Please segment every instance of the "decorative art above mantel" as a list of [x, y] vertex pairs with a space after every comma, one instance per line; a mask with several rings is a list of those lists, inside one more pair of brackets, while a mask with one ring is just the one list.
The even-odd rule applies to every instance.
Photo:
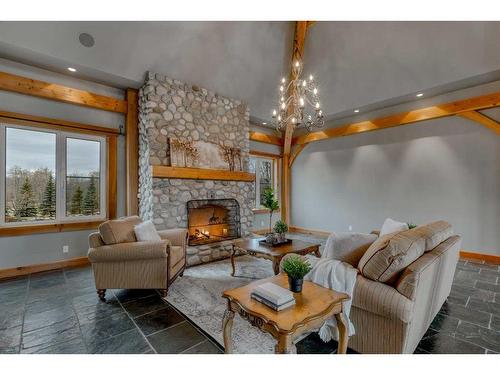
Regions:
[[169, 149], [171, 166], [153, 165], [153, 177], [162, 178], [196, 179], [201, 180], [216, 180], [253, 182], [255, 179], [255, 174], [243, 171], [243, 166], [241, 150], [236, 148], [224, 146], [209, 142], [201, 141], [183, 141], [176, 138], [169, 138]]

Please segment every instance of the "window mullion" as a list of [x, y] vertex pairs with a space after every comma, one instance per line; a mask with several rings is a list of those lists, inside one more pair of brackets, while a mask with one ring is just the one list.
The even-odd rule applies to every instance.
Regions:
[[0, 150], [2, 150], [0, 153], [0, 224], [5, 224], [5, 215], [6, 193], [6, 136], [5, 138], [6, 128], [4, 124], [0, 124]]
[[65, 184], [66, 178], [66, 138], [63, 134], [59, 133], [57, 134], [56, 151], [56, 184], [57, 188], [56, 195], [56, 220], [59, 221], [63, 220], [66, 216], [66, 188]]

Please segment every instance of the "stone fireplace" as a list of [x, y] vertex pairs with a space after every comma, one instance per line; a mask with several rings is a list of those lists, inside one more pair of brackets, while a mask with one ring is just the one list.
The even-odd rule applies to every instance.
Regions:
[[[229, 256], [233, 238], [249, 236], [253, 224], [254, 182], [169, 178], [161, 178], [153, 176], [153, 166], [171, 166], [169, 139], [173, 137], [181, 141], [199, 141], [210, 142], [221, 146], [238, 148], [240, 152], [241, 164], [244, 171], [249, 171], [249, 110], [247, 105], [238, 100], [228, 98], [198, 86], [171, 79], [159, 74], [149, 72], [139, 94], [139, 214], [144, 220], [151, 219], [159, 230], [173, 228], [188, 228], [192, 236], [188, 211], [188, 202], [209, 206], [214, 200], [219, 202], [215, 213], [207, 208], [198, 218], [223, 217], [226, 209], [229, 216], [232, 209], [227, 202], [235, 202], [239, 207], [238, 219], [239, 233], [227, 223], [228, 236], [224, 237], [224, 223], [213, 225], [198, 228], [198, 236], [203, 236], [202, 231], [212, 232], [211, 241], [192, 240], [188, 250], [188, 266], [211, 261]], [[219, 224], [221, 238], [215, 242], [215, 228]]]
[[192, 200], [187, 202], [188, 223], [189, 237], [189, 245], [201, 245], [239, 238], [241, 230], [240, 225], [240, 208], [238, 202], [234, 199], [203, 199], [201, 200]]

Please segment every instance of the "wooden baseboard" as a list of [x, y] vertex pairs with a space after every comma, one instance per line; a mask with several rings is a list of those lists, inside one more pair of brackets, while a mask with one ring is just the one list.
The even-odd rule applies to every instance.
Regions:
[[257, 230], [252, 230], [252, 234], [253, 233], [257, 235], [261, 235], [265, 234], [269, 232], [269, 229], [255, 229]]
[[332, 233], [330, 232], [322, 231], [304, 228], [293, 226], [289, 226], [289, 231], [292, 232], [305, 234], [314, 235], [322, 237], [327, 237]]
[[497, 255], [487, 254], [478, 253], [465, 251], [460, 251], [460, 257], [463, 258], [469, 259], [482, 260], [486, 262], [487, 263], [495, 264], [499, 264], [500, 266], [500, 256]]
[[64, 260], [48, 263], [31, 265], [5, 269], [0, 269], [0, 280], [10, 278], [21, 276], [34, 273], [58, 269], [72, 267], [78, 267], [87, 265], [90, 263], [87, 257], [78, 257], [80, 258], [75, 258]]

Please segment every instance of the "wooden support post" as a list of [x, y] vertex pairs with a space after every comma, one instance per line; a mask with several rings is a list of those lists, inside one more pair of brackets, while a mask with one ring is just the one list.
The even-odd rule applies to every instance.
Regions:
[[138, 163], [139, 154], [138, 149], [138, 92], [134, 89], [127, 89], [126, 95], [127, 99], [126, 130], [126, 150], [125, 154], [126, 160], [126, 214], [129, 216], [138, 214], [138, 182], [139, 178]]
[[[281, 207], [282, 218], [288, 225], [290, 222], [290, 195], [291, 191], [290, 160], [290, 155], [292, 142], [292, 138], [295, 127], [293, 123], [288, 123], [286, 126], [283, 142], [283, 157]], [[295, 28], [294, 39], [292, 48], [291, 68], [290, 79], [293, 80], [297, 79], [296, 72], [293, 68], [293, 64], [298, 60], [301, 64], [303, 59], [302, 60], [307, 29], [312, 23], [309, 21], [296, 21]]]

